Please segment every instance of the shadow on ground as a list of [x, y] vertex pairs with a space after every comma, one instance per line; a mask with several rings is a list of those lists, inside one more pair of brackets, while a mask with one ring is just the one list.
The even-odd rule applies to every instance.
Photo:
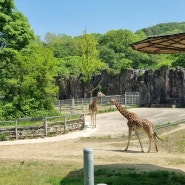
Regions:
[[[183, 171], [175, 169], [168, 168], [164, 168], [159, 166], [148, 164], [111, 164], [109, 165], [95, 165], [94, 168], [94, 184], [104, 183], [108, 185], [121, 185], [125, 184], [134, 185], [157, 185], [161, 184], [166, 185], [170, 185], [174, 184], [183, 185], [185, 184], [185, 174]], [[79, 185], [84, 184], [84, 176], [83, 169], [79, 169], [81, 170], [72, 171], [64, 178], [60, 181], [60, 185]]]
[[[105, 151], [109, 151], [121, 153], [148, 153], [149, 152], [145, 151], [143, 152], [143, 151], [129, 150], [123, 150], [125, 149], [121, 150], [122, 149], [117, 150], [113, 150], [99, 149], [94, 149], [96, 152], [96, 150]], [[157, 151], [150, 151], [149, 153], [157, 153]]]

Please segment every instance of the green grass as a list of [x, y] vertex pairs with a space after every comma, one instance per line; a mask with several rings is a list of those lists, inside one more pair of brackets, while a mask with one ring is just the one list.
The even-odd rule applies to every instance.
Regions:
[[66, 163], [64, 164], [59, 162], [45, 161], [13, 161], [1, 160], [0, 163], [0, 184], [3, 185], [60, 185], [60, 181], [67, 176], [70, 171], [76, 170], [76, 165], [74, 164], [70, 164]]
[[[78, 164], [63, 164], [59, 162], [29, 161], [1, 161], [0, 172], [0, 184], [5, 185], [80, 185], [84, 184], [83, 168], [78, 168]], [[104, 183], [110, 185], [185, 185], [185, 174], [180, 173], [176, 173], [172, 171], [137, 171], [133, 168], [122, 168], [114, 166], [110, 167], [104, 166], [95, 166], [95, 170], [94, 174], [95, 178], [95, 184]]]
[[[104, 183], [110, 185], [184, 185], [185, 183], [185, 175], [172, 172], [165, 171], [161, 171], [137, 172], [133, 169], [126, 169], [112, 168], [114, 169], [108, 168], [102, 168], [104, 167], [97, 169], [94, 174], [95, 176], [95, 184], [100, 183]], [[83, 172], [79, 171], [77, 172], [72, 174], [68, 176], [60, 181], [60, 185], [82, 185], [83, 183], [83, 178], [82, 173]]]
[[185, 153], [185, 129], [183, 130], [181, 130], [168, 135], [163, 138], [164, 142], [162, 142], [162, 147], [166, 149], [169, 153]]

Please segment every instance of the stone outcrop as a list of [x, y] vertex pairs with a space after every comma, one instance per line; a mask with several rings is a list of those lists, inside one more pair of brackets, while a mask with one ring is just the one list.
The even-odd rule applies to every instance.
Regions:
[[[112, 75], [105, 71], [102, 72], [101, 75], [95, 76], [92, 81], [93, 84], [97, 85], [99, 81], [103, 78], [101, 86], [106, 95], [124, 94], [126, 92], [140, 92], [140, 106], [150, 106], [153, 104], [175, 104], [181, 106], [185, 106], [185, 69], [181, 68], [171, 69], [167, 67], [164, 67], [159, 70], [124, 70], [118, 75]], [[59, 85], [60, 89], [63, 94], [62, 97], [60, 94], [60, 99], [73, 97], [76, 98], [84, 98], [84, 87], [79, 78], [72, 78], [63, 80], [65, 85], [61, 86]]]

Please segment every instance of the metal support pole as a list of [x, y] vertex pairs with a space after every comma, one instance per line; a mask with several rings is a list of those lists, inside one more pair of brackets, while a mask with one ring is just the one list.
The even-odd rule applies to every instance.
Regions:
[[127, 105], [127, 97], [126, 92], [124, 96], [125, 96], [125, 108]]
[[74, 112], [74, 98], [72, 98], [71, 111], [72, 115]]
[[67, 133], [67, 129], [66, 116], [64, 116], [64, 133]]
[[17, 141], [18, 137], [18, 130], [17, 126], [18, 122], [19, 121], [15, 120], [15, 137]]
[[45, 134], [46, 138], [48, 134], [47, 131], [48, 133], [47, 126], [47, 118], [44, 119], [44, 126]]
[[85, 113], [85, 109], [83, 109], [83, 130], [86, 126]]
[[93, 153], [93, 149], [89, 148], [85, 148], [84, 151], [84, 185], [94, 185], [94, 160]]

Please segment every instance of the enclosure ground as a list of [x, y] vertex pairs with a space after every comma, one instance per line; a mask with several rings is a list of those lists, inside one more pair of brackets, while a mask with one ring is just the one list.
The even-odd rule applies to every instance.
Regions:
[[[83, 168], [83, 149], [89, 147], [94, 149], [94, 161], [95, 165], [116, 165], [124, 167], [136, 168], [145, 170], [156, 169], [164, 170], [162, 169], [176, 170], [181, 172], [185, 172], [185, 154], [171, 153], [163, 149], [161, 141], [158, 141], [159, 148], [159, 152], [155, 152], [153, 147], [151, 153], [141, 153], [139, 143], [134, 137], [128, 151], [123, 150], [126, 145], [126, 138], [128, 130], [126, 123], [126, 119], [117, 111], [115, 112], [99, 114], [97, 116], [97, 128], [93, 129], [89, 128], [90, 120], [89, 116], [86, 117], [86, 127], [84, 130], [49, 138], [50, 137], [45, 138], [29, 140], [8, 141], [0, 142], [0, 160], [13, 160], [28, 161], [32, 160], [49, 161], [58, 161], [61, 163], [70, 164], [77, 163]], [[170, 122], [174, 122], [185, 119], [185, 109], [175, 108], [133, 108], [128, 110], [136, 113], [142, 117], [150, 119], [155, 125], [162, 124]], [[147, 137], [143, 137], [142, 142], [144, 146], [144, 150], [147, 151], [148, 143]], [[172, 131], [174, 132], [179, 129], [185, 129], [185, 124], [181, 124]], [[168, 130], [165, 134], [169, 134]]]

